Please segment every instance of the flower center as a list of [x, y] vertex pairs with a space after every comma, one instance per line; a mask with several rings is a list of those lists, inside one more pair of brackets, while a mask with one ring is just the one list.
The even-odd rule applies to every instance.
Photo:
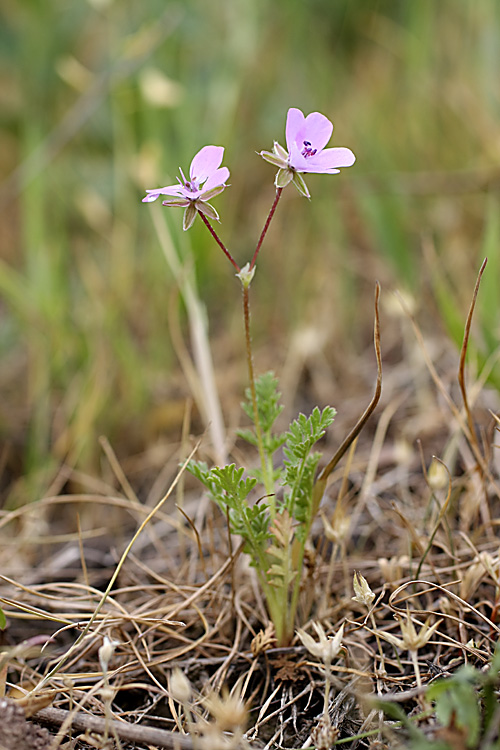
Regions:
[[308, 158], [313, 156], [317, 153], [317, 149], [315, 149], [311, 148], [311, 142], [304, 140], [303, 143], [304, 147], [300, 154], [306, 158]]
[[181, 168], [179, 170], [182, 178], [183, 179], [178, 181], [190, 192], [196, 192], [199, 188], [198, 182], [195, 180], [187, 180]]

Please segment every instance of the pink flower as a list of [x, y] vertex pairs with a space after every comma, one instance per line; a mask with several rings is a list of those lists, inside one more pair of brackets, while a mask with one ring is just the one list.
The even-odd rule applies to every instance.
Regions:
[[224, 148], [210, 145], [204, 147], [196, 154], [191, 163], [188, 180], [180, 168], [181, 179], [178, 179], [179, 184], [146, 191], [147, 195], [143, 198], [143, 202], [153, 202], [161, 195], [172, 196], [169, 200], [163, 201], [163, 205], [182, 207], [186, 209], [184, 216], [183, 227], [186, 231], [192, 224], [198, 211], [217, 221], [219, 217], [214, 207], [207, 202], [224, 190], [230, 173], [226, 167], [220, 167], [223, 158]]
[[279, 168], [275, 181], [276, 186], [282, 188], [292, 181], [303, 195], [310, 197], [304, 181], [299, 173], [317, 173], [334, 174], [339, 172], [341, 167], [348, 167], [355, 163], [355, 156], [351, 150], [343, 147], [331, 148], [325, 148], [333, 132], [333, 125], [328, 118], [317, 112], [311, 113], [306, 118], [300, 109], [290, 108], [287, 115], [286, 134], [287, 151], [278, 142], [274, 143], [273, 152], [263, 151], [259, 153], [262, 157]]
[[327, 173], [332, 174], [340, 172], [339, 167], [348, 167], [353, 165], [356, 158], [350, 149], [341, 147], [325, 149], [333, 131], [333, 124], [322, 114], [315, 112], [305, 117], [299, 109], [292, 108], [288, 111], [286, 127], [286, 140], [289, 154], [288, 161], [289, 166], [299, 172]]

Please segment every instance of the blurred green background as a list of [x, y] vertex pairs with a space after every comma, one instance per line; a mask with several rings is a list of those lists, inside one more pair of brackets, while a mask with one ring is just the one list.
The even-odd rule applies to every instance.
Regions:
[[[101, 435], [107, 436], [120, 457], [143, 454], [157, 439], [178, 441], [188, 387], [178, 365], [179, 333], [190, 348], [185, 309], [177, 289], [188, 274], [207, 310], [219, 387], [240, 393], [245, 384], [239, 290], [231, 268], [198, 220], [188, 234], [181, 231], [182, 211], [141, 204], [144, 189], [170, 184], [203, 144], [224, 145], [232, 186], [214, 201], [222, 218], [220, 232], [240, 264], [249, 259], [274, 196], [273, 168], [255, 154], [283, 138], [288, 107], [325, 113], [336, 125], [331, 145], [349, 146], [358, 157], [354, 167], [335, 176], [310, 176], [310, 203], [288, 187], [263, 248], [253, 289], [253, 321], [258, 369], [283, 367], [291, 336], [306, 324], [328, 337], [328, 351], [341, 371], [344, 358], [361, 355], [370, 344], [374, 280], [412, 295], [424, 329], [439, 316], [443, 330], [459, 342], [476, 272], [486, 251], [490, 261], [480, 297], [478, 350], [483, 359], [498, 351], [500, 265], [498, 191], [500, 184], [500, 5], [497, 0], [147, 0], [3, 0], [0, 23], [0, 211], [1, 490], [9, 502], [26, 502], [47, 489], [61, 463], [98, 473]], [[180, 265], [180, 283], [165, 258], [165, 241]], [[235, 403], [222, 401], [229, 420]]]

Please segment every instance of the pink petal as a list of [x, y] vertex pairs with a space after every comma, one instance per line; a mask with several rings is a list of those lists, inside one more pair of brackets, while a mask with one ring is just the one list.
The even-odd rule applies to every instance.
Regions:
[[190, 170], [190, 179], [197, 182], [198, 184], [203, 182], [218, 169], [223, 159], [224, 147], [209, 146], [205, 146], [196, 154], [191, 163]]
[[333, 125], [328, 118], [317, 112], [315, 112], [308, 115], [305, 119], [303, 126], [297, 133], [296, 140], [300, 147], [304, 141], [310, 142], [312, 148], [317, 150], [318, 152], [324, 148], [330, 139], [333, 131]]
[[223, 167], [218, 169], [212, 174], [208, 178], [203, 187], [203, 193], [208, 191], [216, 187], [223, 185], [228, 179], [230, 174], [228, 168]]
[[342, 147], [325, 149], [314, 156], [304, 160], [307, 164], [307, 172], [324, 172], [341, 167], [348, 167], [353, 165], [356, 159], [354, 154], [350, 149]]
[[161, 195], [174, 195], [174, 196], [183, 194], [183, 189], [181, 185], [177, 184], [176, 185], [168, 186], [161, 188], [150, 190], [146, 190], [147, 194], [146, 197], [142, 199], [142, 202], [150, 202], [154, 201]]
[[297, 134], [303, 126], [305, 119], [304, 115], [300, 109], [294, 108], [290, 108], [288, 111], [286, 125], [286, 139], [288, 151], [291, 154], [292, 146], [296, 141]]
[[308, 172], [308, 165], [310, 161], [310, 158], [306, 159], [302, 154], [296, 142], [291, 144], [289, 159], [289, 165], [296, 170], [302, 172]]
[[159, 191], [155, 191], [151, 190], [146, 192], [148, 193], [142, 200], [142, 202], [152, 202], [156, 200], [159, 196], [160, 195]]

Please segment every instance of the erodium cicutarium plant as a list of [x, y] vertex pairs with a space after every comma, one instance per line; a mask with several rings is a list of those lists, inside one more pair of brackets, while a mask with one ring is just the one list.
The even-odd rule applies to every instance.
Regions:
[[[275, 178], [276, 194], [250, 262], [240, 267], [214, 228], [213, 223], [220, 219], [210, 201], [227, 187], [229, 170], [222, 166], [224, 147], [205, 146], [193, 157], [187, 178], [181, 169], [177, 185], [148, 190], [144, 202], [151, 202], [162, 196], [167, 196], [162, 205], [184, 208], [183, 229], [188, 230], [198, 215], [234, 268], [242, 288], [246, 349], [249, 383], [243, 408], [253, 424], [252, 429], [240, 431], [239, 435], [258, 450], [260, 467], [247, 470], [234, 464], [211, 468], [201, 462], [191, 461], [187, 469], [205, 485], [213, 499], [229, 519], [230, 530], [244, 540], [244, 550], [249, 556], [264, 594], [278, 644], [290, 643], [294, 631], [306, 544], [325, 489], [327, 476], [355, 437], [354, 430], [321, 473], [317, 471], [321, 455], [313, 449], [334, 419], [335, 411], [332, 407], [315, 408], [308, 417], [301, 413], [286, 433], [276, 433], [274, 425], [282, 409], [277, 381], [272, 372], [255, 377], [251, 345], [249, 289], [255, 273], [257, 259], [284, 188], [291, 183], [308, 199], [310, 194], [303, 177], [306, 173], [335, 174], [354, 163], [355, 157], [349, 148], [326, 148], [334, 128], [328, 117], [316, 112], [305, 116], [298, 108], [288, 110], [286, 125], [286, 149], [275, 141], [272, 151], [261, 151], [259, 155], [279, 169]], [[284, 457], [280, 465], [276, 460], [276, 452], [281, 449]]]

